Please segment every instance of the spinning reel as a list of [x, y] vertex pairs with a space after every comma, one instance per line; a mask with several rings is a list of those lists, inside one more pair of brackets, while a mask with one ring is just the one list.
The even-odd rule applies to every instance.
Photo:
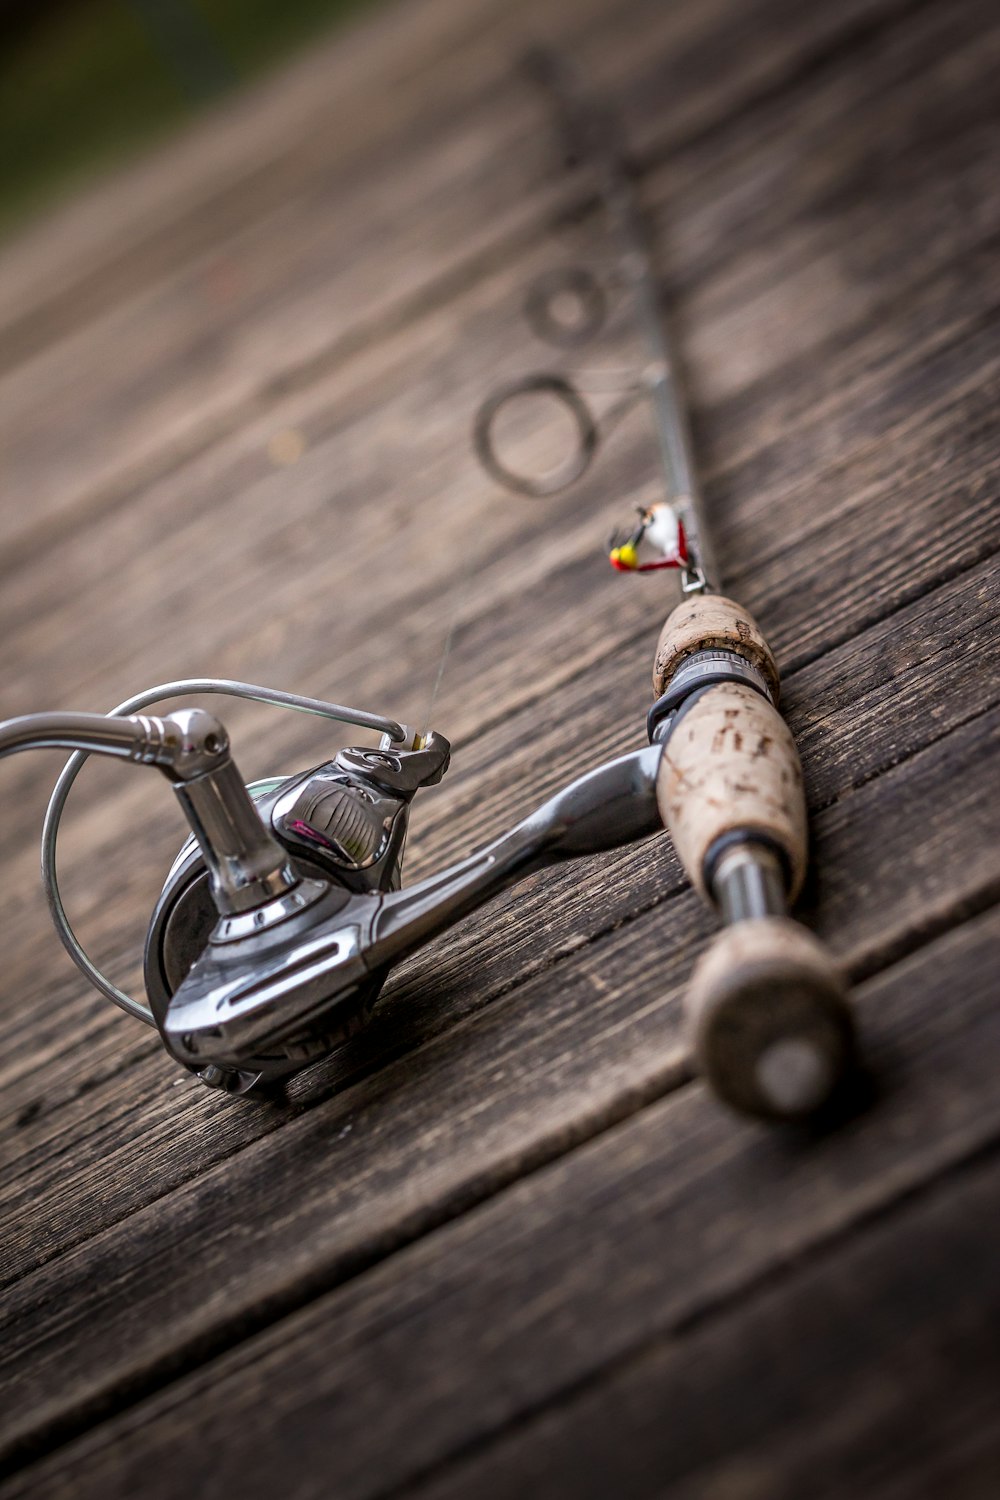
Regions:
[[[207, 679], [168, 684], [131, 699], [112, 714], [37, 714], [0, 723], [0, 755], [40, 746], [75, 750], [54, 791], [43, 832], [42, 871], [53, 919], [66, 949], [96, 987], [122, 1008], [156, 1026], [169, 1054], [211, 1086], [242, 1094], [264, 1081], [281, 1078], [336, 1050], [365, 1025], [392, 966], [511, 883], [547, 864], [616, 847], [662, 829], [655, 791], [661, 747], [652, 745], [588, 772], [480, 852], [405, 890], [401, 884], [401, 862], [412, 798], [420, 788], [438, 783], [450, 763], [449, 741], [375, 715], [246, 684]], [[68, 791], [86, 757], [96, 752], [156, 767], [169, 779], [191, 830], [168, 875], [150, 922], [143, 965], [148, 1007], [114, 987], [89, 959], [72, 931], [59, 894], [55, 865], [57, 832]], [[382, 732], [377, 748], [351, 747], [305, 772], [247, 787], [238, 773], [223, 724], [203, 709], [180, 710], [161, 718], [134, 712], [160, 699], [195, 692], [220, 692], [291, 707]]]

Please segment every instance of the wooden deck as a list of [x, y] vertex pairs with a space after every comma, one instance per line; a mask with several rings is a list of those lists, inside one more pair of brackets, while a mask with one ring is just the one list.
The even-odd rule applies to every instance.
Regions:
[[[801, 911], [849, 969], [875, 1085], [871, 1105], [832, 1133], [788, 1136], [729, 1118], [692, 1076], [678, 1014], [683, 981], [712, 928], [663, 839], [530, 882], [440, 940], [393, 981], [368, 1033], [289, 1086], [287, 1102], [232, 1101], [179, 1074], [152, 1034], [89, 991], [49, 931], [37, 879], [37, 836], [59, 757], [19, 757], [3, 765], [1, 1447], [7, 1496], [450, 1497], [994, 1497], [1000, 1492], [999, 1179], [1000, 633], [997, 629], [1000, 156], [996, 117], [1000, 18], [979, 0], [698, 0], [430, 0], [390, 7], [0, 253], [3, 716], [56, 707], [106, 709], [143, 686], [193, 673], [235, 676], [422, 719], [450, 620], [457, 628], [432, 720], [454, 743], [452, 771], [416, 804], [409, 878], [477, 846], [586, 765], [639, 744], [664, 590], [615, 576], [600, 555], [605, 535], [655, 483], [655, 450], [640, 418], [623, 424], [583, 483], [547, 503], [503, 496], [478, 471], [468, 441], [473, 411], [498, 378], [553, 363], [519, 317], [531, 276], [598, 243], [571, 227], [580, 185], [560, 175], [538, 99], [513, 66], [526, 39], [563, 41], [623, 107], [690, 376], [696, 435], [728, 586], [755, 612], [779, 655], [810, 794], [815, 871]], [[68, 901], [88, 944], [119, 982], [138, 987], [144, 923], [183, 831], [162, 784], [142, 771], [88, 767], [68, 819], [62, 864]], [[300, 769], [336, 744], [318, 721], [237, 704], [225, 712], [246, 777]], [[633, 358], [626, 322], [613, 317], [592, 360], [607, 370]], [[305, 444], [297, 463], [276, 462], [274, 436], [293, 429]]]

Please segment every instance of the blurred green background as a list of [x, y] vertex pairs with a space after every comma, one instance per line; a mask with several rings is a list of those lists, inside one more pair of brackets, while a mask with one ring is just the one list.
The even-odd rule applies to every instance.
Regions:
[[0, 0], [0, 235], [7, 232], [81, 182], [121, 162], [233, 88], [263, 72], [374, 0]]

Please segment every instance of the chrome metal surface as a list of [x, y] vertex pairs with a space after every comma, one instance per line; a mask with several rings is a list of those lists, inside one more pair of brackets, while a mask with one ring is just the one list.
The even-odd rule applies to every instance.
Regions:
[[741, 681], [754, 688], [773, 704], [775, 696], [763, 672], [738, 651], [729, 651], [722, 649], [703, 649], [686, 658], [675, 671], [670, 681], [670, 687], [684, 688], [688, 692], [697, 690], [700, 685], [716, 681], [720, 667], [725, 669], [729, 680]]
[[[384, 740], [377, 750], [350, 746], [317, 770], [266, 788], [255, 806], [231, 758], [223, 725], [202, 710], [183, 710], [165, 718], [84, 715], [47, 717], [0, 727], [0, 754], [41, 743], [81, 747], [157, 765], [171, 780], [199, 845], [200, 859], [189, 842], [175, 866], [150, 930], [162, 943], [180, 896], [207, 873], [219, 915], [199, 952], [154, 1019], [171, 1054], [217, 1086], [242, 1091], [262, 1078], [281, 1076], [328, 1052], [363, 1024], [391, 966], [513, 882], [550, 864], [620, 846], [660, 830], [655, 788], [662, 750], [655, 744], [606, 764], [577, 779], [487, 848], [406, 891], [397, 888], [408, 805], [418, 788], [441, 780], [451, 749], [441, 736], [414, 737], [412, 750]], [[50, 806], [47, 849], [52, 851], [59, 814], [77, 765], [66, 767]], [[288, 852], [297, 838], [323, 874], [302, 878]], [[163, 977], [170, 965], [159, 950], [152, 966]], [[49, 899], [62, 911], [52, 869]], [[139, 1005], [123, 995], [125, 1008], [142, 1015]], [[284, 830], [289, 848], [270, 830]]]
[[169, 1051], [191, 1068], [251, 1069], [276, 1075], [299, 1066], [344, 1039], [363, 1022], [390, 967], [515, 881], [554, 862], [615, 848], [661, 830], [655, 790], [661, 752], [653, 745], [597, 768], [572, 783], [517, 826], [473, 856], [405, 891], [329, 891], [312, 908], [273, 931], [225, 944], [209, 944], [169, 1001], [160, 1027]]
[[137, 763], [166, 766], [175, 753], [168, 743], [169, 735], [165, 720], [139, 715], [109, 717], [97, 714], [65, 712], [27, 715], [0, 723], [0, 757], [28, 749], [61, 748], [101, 754]]
[[[188, 775], [204, 775], [228, 756], [228, 740], [222, 725], [210, 715], [185, 713], [164, 719], [125, 712], [136, 705], [129, 703], [112, 715], [73, 713], [51, 713], [25, 716], [0, 724], [0, 756], [32, 748], [60, 748], [77, 750], [80, 763], [92, 752], [124, 759], [134, 763], [158, 766], [176, 781]], [[64, 916], [56, 889], [54, 896], [46, 879], [46, 829], [42, 832], [43, 879], [56, 926], [62, 937], [58, 916]], [[146, 1021], [153, 1020], [147, 1008], [118, 991], [112, 997], [130, 1013]]]
[[[157, 1024], [162, 1020], [171, 996], [183, 981], [197, 960], [213, 940], [218, 941], [232, 931], [234, 938], [248, 936], [253, 930], [253, 913], [241, 913], [231, 918], [221, 919], [210, 892], [209, 875], [196, 844], [192, 841], [187, 845], [184, 859], [173, 866], [152, 914], [145, 944], [143, 977], [152, 1013]], [[292, 906], [293, 898], [315, 881], [330, 889], [330, 871], [315, 862], [296, 856], [293, 862], [300, 883], [291, 894], [275, 903], [287, 916], [296, 916], [303, 907]], [[279, 925], [276, 917], [267, 926]]]
[[508, 832], [466, 860], [386, 899], [375, 923], [369, 962], [393, 963], [515, 881], [547, 865], [616, 848], [663, 829], [656, 801], [656, 777], [662, 753], [660, 746], [649, 746], [603, 765], [581, 776]]
[[277, 1077], [330, 1050], [362, 1024], [370, 990], [377, 989], [360, 953], [368, 921], [379, 899], [376, 895], [345, 897], [343, 890], [328, 890], [325, 899], [273, 932], [206, 949], [170, 1001], [160, 1027], [166, 1047], [180, 1061], [197, 1069], [212, 1065], [228, 1070], [248, 1069]]
[[237, 941], [272, 928], [303, 911], [326, 894], [330, 886], [326, 881], [300, 879], [295, 886], [261, 905], [220, 917], [208, 938], [209, 943], [216, 945]]
[[354, 890], [387, 890], [399, 884], [399, 867], [408, 821], [408, 807], [418, 788], [438, 784], [450, 760], [450, 744], [441, 736], [431, 731], [416, 750], [350, 747], [339, 751], [334, 761], [287, 782], [270, 808], [270, 822], [276, 834], [293, 853], [317, 860], [334, 879]]
[[273, 812], [273, 827], [284, 839], [294, 845], [320, 850], [340, 867], [355, 870], [371, 869], [384, 857], [391, 844], [396, 819], [405, 812], [405, 806], [398, 798], [381, 794], [377, 787], [366, 787], [351, 777], [338, 772], [335, 766], [311, 775], [303, 782], [298, 782], [280, 798]]
[[165, 746], [157, 763], [171, 781], [176, 784], [192, 782], [211, 773], [227, 762], [229, 754], [229, 737], [224, 725], [213, 715], [202, 709], [181, 709], [166, 716], [162, 721], [165, 727]]
[[220, 914], [226, 916], [271, 902], [293, 890], [297, 882], [286, 852], [261, 819], [234, 763], [230, 760], [194, 779], [176, 783], [174, 789], [210, 872], [212, 895]]
[[[106, 724], [109, 718], [134, 713], [166, 699], [193, 694], [217, 694], [265, 703], [378, 731], [387, 743], [413, 744], [415, 732], [394, 720], [341, 705], [236, 680], [209, 677], [182, 679], [161, 684], [132, 696], [106, 716], [84, 716]], [[131, 996], [110, 981], [92, 961], [73, 931], [60, 894], [56, 863], [59, 827], [69, 793], [91, 750], [86, 747], [69, 759], [56, 783], [45, 814], [41, 843], [41, 876], [50, 915], [61, 943], [82, 973], [107, 999], [129, 1014], [155, 1027], [156, 1021], [149, 1006]], [[59, 741], [61, 749], [72, 747]]]
[[651, 706], [647, 715], [647, 731], [651, 742], [665, 745], [684, 715], [704, 690], [716, 684], [727, 682], [741, 683], [752, 688], [775, 706], [775, 694], [763, 673], [739, 652], [715, 649], [697, 651], [684, 660], [671, 677], [664, 693]]
[[406, 750], [381, 746], [376, 750], [348, 746], [336, 753], [335, 766], [342, 771], [362, 776], [381, 786], [391, 794], [409, 801], [419, 788], [438, 784], [447, 770], [451, 751], [450, 743], [441, 734], [432, 731], [419, 737], [420, 743]]
[[[343, 909], [352, 897], [386, 895], [398, 890], [410, 803], [419, 788], [439, 782], [451, 756], [449, 743], [433, 731], [420, 739], [419, 749], [404, 749], [394, 744], [342, 749], [333, 761], [261, 789], [254, 800], [258, 818], [273, 828], [289, 856], [299, 883], [288, 895], [221, 920], [207, 890], [208, 874], [197, 845], [190, 839], [171, 870], [150, 923], [144, 973], [153, 1016], [176, 1056], [203, 1075], [207, 1057], [218, 1071], [217, 1086], [228, 1087], [234, 1070], [269, 1078], [282, 1075], [335, 1048], [364, 1023], [385, 975], [365, 972], [346, 988], [325, 996], [314, 971], [314, 943], [346, 916]], [[192, 994], [214, 993], [217, 985], [238, 986], [239, 1005], [225, 1004], [204, 1035], [190, 1028], [190, 1016], [205, 1018], [201, 1009], [185, 1010], [185, 1027], [170, 1030], [177, 1006], [191, 1003]], [[374, 909], [369, 900], [355, 913], [362, 928]]]
[[786, 886], [783, 868], [777, 855], [762, 844], [748, 841], [726, 850], [719, 859], [713, 874], [712, 887], [724, 923], [728, 924], [770, 916], [784, 916], [787, 912]]
[[[157, 766], [179, 785], [185, 776], [204, 776], [228, 757], [228, 740], [221, 723], [201, 710], [160, 718], [127, 712], [140, 704], [127, 703], [112, 715], [73, 713], [51, 713], [25, 716], [0, 724], [0, 756], [31, 748], [62, 748], [77, 751], [72, 761], [82, 764], [89, 754], [98, 753], [140, 764]], [[48, 836], [54, 841], [59, 816], [51, 826], [48, 813], [42, 839], [42, 875], [53, 919], [62, 939], [65, 917], [55, 882], [46, 880]], [[116, 989], [109, 997], [139, 1019], [153, 1023], [149, 1008]], [[71, 933], [71, 954], [79, 946]], [[107, 994], [104, 981], [97, 987]]]

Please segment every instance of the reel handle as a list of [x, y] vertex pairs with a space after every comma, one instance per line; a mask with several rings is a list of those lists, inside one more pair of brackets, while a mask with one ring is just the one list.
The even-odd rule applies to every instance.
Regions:
[[[699, 1066], [716, 1093], [738, 1111], [773, 1119], [797, 1119], [812, 1114], [829, 1100], [851, 1067], [854, 1032], [842, 980], [825, 948], [786, 913], [801, 888], [807, 864], [807, 819], [801, 769], [792, 734], [776, 709], [779, 682], [775, 660], [754, 619], [734, 601], [712, 594], [684, 601], [668, 618], [659, 641], [653, 682], [660, 700], [651, 717], [653, 737], [665, 745], [657, 781], [658, 808], [688, 876], [705, 901], [718, 908], [727, 927], [698, 963], [686, 999], [686, 1017]], [[655, 719], [660, 704], [670, 711]]]

